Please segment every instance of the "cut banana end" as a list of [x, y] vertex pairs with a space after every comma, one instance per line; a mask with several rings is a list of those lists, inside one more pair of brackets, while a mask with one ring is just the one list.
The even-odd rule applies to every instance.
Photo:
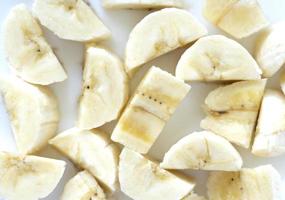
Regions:
[[266, 83], [265, 79], [261, 80], [242, 81], [218, 88], [209, 93], [205, 100], [205, 109], [207, 117], [201, 121], [200, 126], [204, 129], [209, 130], [219, 135], [224, 137], [231, 142], [232, 142], [245, 148], [249, 148], [253, 134], [255, 130], [256, 122]]
[[190, 193], [193, 189], [195, 184], [191, 180], [181, 176], [176, 175], [165, 170], [160, 168], [156, 163], [149, 160], [138, 153], [135, 152], [126, 148], [124, 148], [120, 156], [119, 173], [119, 178], [121, 189], [124, 193], [133, 199], [138, 200], [179, 200], [183, 198]]
[[60, 200], [106, 200], [106, 196], [105, 196], [104, 192], [97, 182], [95, 178], [88, 172], [87, 171], [84, 171], [80, 172], [68, 181], [64, 188], [64, 190]]
[[277, 156], [285, 153], [285, 99], [284, 95], [280, 92], [275, 90], [267, 90], [264, 96], [261, 107], [256, 130], [256, 134], [252, 148], [252, 153], [258, 156], [270, 157], [271, 156]]
[[147, 73], [137, 88], [133, 97], [128, 104], [114, 130], [111, 139], [122, 144], [129, 148], [141, 153], [147, 153], [159, 135], [167, 121], [174, 112], [178, 105], [186, 95], [190, 89], [190, 87], [182, 81], [176, 78], [170, 74], [156, 67], [152, 67]]
[[102, 183], [102, 186], [105, 186], [107, 190], [115, 191], [118, 187], [117, 174], [117, 170], [119, 158], [119, 148], [108, 139], [106, 134], [98, 130], [81, 130], [77, 128], [72, 128], [58, 135], [54, 138], [48, 142], [53, 146], [59, 151], [65, 155], [79, 167], [87, 170]]
[[281, 195], [281, 178], [277, 171], [270, 165], [266, 165], [251, 169], [243, 169], [239, 172], [211, 172], [208, 181], [207, 185], [208, 189], [208, 195], [210, 200], [266, 200], [282, 200]]
[[203, 10], [204, 17], [224, 31], [237, 38], [242, 38], [247, 37], [257, 32], [268, 25], [269, 23], [264, 14], [257, 0], [206, 0]]
[[124, 68], [119, 58], [111, 53], [101, 48], [89, 47], [87, 50], [84, 70], [83, 75], [83, 80], [82, 93], [79, 102], [79, 108], [78, 127], [82, 129], [89, 129], [96, 128], [103, 125], [107, 122], [117, 119], [128, 98], [128, 78], [124, 70]]
[[165, 155], [163, 160], [160, 166], [167, 169], [191, 169], [210, 170], [233, 171], [237, 171], [241, 169], [242, 165], [242, 158], [234, 147], [225, 139], [213, 133], [206, 131], [200, 132], [194, 132], [183, 138], [171, 147], [169, 151]]
[[105, 39], [110, 37], [111, 33], [95, 14], [89, 6], [82, 0], [35, 0], [33, 7], [33, 11], [38, 18], [41, 24], [48, 28], [53, 32], [59, 37], [63, 39], [85, 42], [88, 41], [97, 41]]
[[258, 66], [256, 62], [248, 52], [245, 48], [235, 41], [221, 35], [213, 35], [211, 36], [207, 36], [200, 39], [193, 45], [188, 49], [185, 52], [181, 57], [177, 65], [176, 70], [176, 77], [188, 81], [213, 81], [246, 80], [252, 80], [261, 78], [260, 74], [262, 73]]
[[180, 0], [102, 0], [103, 5], [105, 8], [112, 9], [147, 9], [158, 8], [173, 7], [177, 7], [181, 8], [183, 5], [182, 1]]
[[0, 197], [4, 198], [8, 200], [37, 200], [45, 197], [49, 195], [55, 188], [63, 175], [65, 168], [65, 162], [63, 161], [52, 159], [34, 156], [20, 156], [5, 152], [0, 152]]
[[67, 76], [63, 68], [47, 42], [44, 37], [40, 26], [36, 20], [24, 4], [19, 4], [13, 8], [9, 13], [4, 23], [4, 44], [7, 57], [12, 66], [12, 68], [19, 77], [28, 82], [36, 84], [45, 85], [65, 80]]
[[17, 147], [21, 154], [31, 154], [41, 149], [47, 144], [49, 139], [55, 135], [58, 126], [59, 118], [59, 113], [56, 99], [52, 92], [47, 88], [40, 86], [32, 85], [21, 80], [15, 77], [6, 78], [0, 77], [0, 92], [2, 95], [11, 123], [12, 131], [13, 131]]
[[173, 50], [177, 48], [185, 45], [207, 34], [206, 28], [199, 22], [188, 12], [184, 10], [180, 9], [172, 8], [168, 8], [152, 13], [147, 16], [141, 21], [136, 25], [130, 34], [127, 44], [126, 49], [126, 55], [125, 60], [126, 70], [128, 74], [132, 75], [137, 68], [147, 62], [161, 55]]

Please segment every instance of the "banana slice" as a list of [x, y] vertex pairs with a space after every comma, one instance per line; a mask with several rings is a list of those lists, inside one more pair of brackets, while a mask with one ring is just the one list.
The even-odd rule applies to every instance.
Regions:
[[277, 171], [270, 165], [266, 165], [251, 169], [243, 169], [239, 172], [211, 172], [208, 181], [207, 185], [208, 189], [208, 195], [210, 200], [282, 200], [281, 195], [281, 178]]
[[181, 0], [103, 0], [102, 2], [104, 7], [110, 9], [147, 9], [154, 8], [173, 7], [182, 7], [182, 3]]
[[126, 49], [126, 55], [125, 60], [126, 70], [128, 74], [132, 75], [135, 70], [140, 66], [149, 61], [161, 55], [173, 50], [177, 48], [185, 45], [207, 34], [206, 28], [199, 22], [188, 12], [184, 10], [173, 8], [168, 8], [152, 13], [147, 16], [141, 21], [136, 25], [130, 34], [127, 44]]
[[96, 180], [90, 173], [86, 171], [83, 171], [78, 173], [78, 174], [68, 181], [69, 182], [65, 185], [63, 193], [60, 199], [61, 200], [106, 200], [106, 197], [102, 189], [99, 185]]
[[206, 200], [206, 198], [202, 196], [200, 196], [193, 192], [191, 192], [191, 193], [182, 199], [183, 200]]
[[237, 38], [242, 38], [247, 37], [257, 32], [268, 25], [269, 23], [264, 14], [257, 0], [206, 0], [203, 10], [204, 17], [224, 31]]
[[85, 42], [88, 41], [97, 41], [102, 40], [108, 38], [111, 34], [110, 32], [95, 14], [89, 6], [82, 0], [35, 0], [33, 8], [34, 13], [38, 18], [41, 24], [48, 28], [53, 32], [59, 37], [63, 39]]
[[238, 82], [222, 87], [216, 89], [211, 92], [207, 97], [205, 101], [206, 107], [206, 113], [207, 117], [201, 121], [201, 128], [212, 131], [217, 134], [224, 137], [231, 142], [246, 148], [249, 148], [254, 131], [260, 106], [264, 92], [266, 81], [265, 79], [261, 80], [245, 81]]
[[37, 200], [45, 197], [49, 195], [55, 188], [59, 182], [65, 170], [65, 162], [63, 161], [52, 159], [34, 156], [25, 156], [15, 155], [10, 153], [4, 152], [0, 152], [0, 197], [4, 198], [8, 200]]
[[160, 168], [156, 163], [149, 160], [138, 153], [135, 152], [124, 147], [120, 156], [119, 173], [119, 179], [122, 192], [123, 192], [130, 197], [135, 200], [180, 200], [188, 194], [193, 190], [195, 184], [191, 180], [181, 176], [176, 175], [165, 170]]
[[122, 109], [126, 102], [128, 98], [128, 78], [124, 70], [124, 68], [119, 58], [116, 56], [103, 49], [94, 47], [87, 48], [85, 64], [83, 75], [83, 83], [82, 94], [79, 101], [79, 108], [78, 127], [82, 129], [90, 129], [98, 127], [103, 125], [107, 122], [117, 119], [120, 114]]
[[41, 27], [24, 4], [19, 4], [13, 8], [9, 13], [4, 23], [4, 43], [6, 54], [10, 63], [11, 63], [13, 69], [17, 75], [26, 81], [31, 83], [43, 85], [47, 85], [55, 82], [59, 82], [65, 80], [67, 76], [63, 68], [47, 42], [44, 37]]
[[119, 156], [119, 150], [117, 146], [108, 139], [106, 134], [100, 131], [95, 129], [91, 130], [81, 130], [77, 128], [73, 128], [65, 131], [49, 141], [49, 143], [62, 153], [65, 155], [79, 167], [87, 170], [94, 176], [109, 190], [113, 191], [118, 188], [117, 179], [117, 171]]
[[284, 95], [280, 92], [275, 90], [266, 90], [262, 103], [257, 126], [256, 130], [256, 134], [252, 148], [252, 153], [258, 156], [263, 156], [267, 157], [272, 156], [277, 156], [285, 153], [285, 99]]
[[137, 88], [133, 97], [128, 104], [114, 130], [112, 136], [112, 140], [120, 143], [131, 149], [132, 149], [140, 153], [147, 153], [159, 135], [167, 121], [173, 113], [178, 105], [186, 95], [190, 89], [190, 87], [182, 81], [176, 78], [170, 74], [156, 67], [152, 67], [147, 73]]
[[206, 131], [200, 132], [195, 132], [183, 138], [171, 147], [169, 151], [165, 155], [163, 161], [160, 166], [166, 169], [191, 169], [229, 171], [236, 171], [241, 169], [242, 165], [242, 158], [234, 147], [225, 139], [213, 133]]
[[32, 85], [14, 77], [6, 78], [0, 77], [0, 90], [9, 116], [17, 147], [21, 154], [31, 154], [42, 149], [55, 134], [58, 126], [59, 118], [59, 113], [56, 99], [52, 92], [47, 88], [40, 86]]
[[200, 39], [186, 51], [181, 57], [178, 63], [176, 70], [176, 76], [181, 79], [188, 81], [215, 81], [238, 80], [245, 80], [260, 79], [261, 70], [259, 68], [256, 62], [248, 52], [245, 48], [235, 41], [221, 35], [213, 35], [211, 36], [207, 36]]

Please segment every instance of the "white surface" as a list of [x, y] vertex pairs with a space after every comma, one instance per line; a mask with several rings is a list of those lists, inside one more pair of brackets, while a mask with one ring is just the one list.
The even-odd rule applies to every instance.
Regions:
[[[83, 45], [79, 43], [59, 39], [49, 31], [44, 29], [48, 40], [63, 64], [68, 74], [68, 80], [50, 86], [57, 96], [60, 104], [61, 118], [58, 133], [75, 125], [77, 106], [77, 100], [80, 94], [83, 57]], [[187, 97], [179, 107], [150, 151], [149, 155], [161, 161], [164, 154], [170, 147], [182, 137], [194, 131], [200, 130], [199, 125], [200, 121], [204, 116], [201, 106], [208, 92], [217, 86], [216, 84], [196, 83], [192, 83], [192, 89]], [[124, 10], [114, 11], [105, 10], [101, 7], [100, 0], [89, 0], [92, 6], [103, 21], [111, 30], [113, 35], [112, 39], [105, 43], [109, 48], [123, 58], [125, 45], [130, 31], [135, 24], [146, 15], [149, 11]], [[178, 59], [186, 48], [175, 51], [146, 64], [144, 68], [137, 74], [132, 82], [133, 89], [147, 69], [152, 65], [156, 65], [172, 73], [173, 73]], [[266, 159], [256, 157], [252, 155], [246, 150], [238, 148], [243, 157], [245, 167], [252, 167], [264, 164], [273, 164], [283, 177], [283, 181], [285, 177], [285, 155], [274, 158]], [[16, 151], [13, 137], [6, 112], [2, 102], [0, 102], [0, 150], [11, 151]], [[63, 159], [68, 162], [68, 167], [62, 180], [57, 188], [46, 200], [57, 200], [62, 191], [64, 185], [76, 172], [76, 168], [62, 156], [50, 147], [47, 147], [40, 155], [54, 158]], [[285, 19], [285, 0], [260, 0], [261, 4], [267, 16], [271, 22], [276, 22]], [[208, 27], [209, 34], [221, 33], [216, 29], [203, 18], [201, 14], [202, 0], [185, 0], [187, 9], [191, 12]], [[0, 24], [2, 25], [5, 18], [11, 7], [19, 3], [25, 3], [30, 7], [33, 0], [0, 0]], [[202, 195], [205, 191], [205, 181], [208, 173], [200, 171], [186, 170], [186, 173], [195, 176], [197, 183], [196, 191]], [[0, 74], [6, 74], [10, 73], [9, 66], [5, 58], [3, 51], [3, 43], [0, 39]], [[267, 87], [279, 89], [278, 81], [279, 73], [269, 80]], [[240, 40], [241, 44], [245, 45], [251, 53], [255, 35], [245, 40]], [[130, 199], [119, 192], [114, 199], [125, 200]], [[114, 122], [103, 127], [103, 129], [111, 133]]]

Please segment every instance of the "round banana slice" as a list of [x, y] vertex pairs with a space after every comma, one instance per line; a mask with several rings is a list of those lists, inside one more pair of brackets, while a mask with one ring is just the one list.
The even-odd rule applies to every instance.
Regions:
[[181, 0], [102, 0], [103, 5], [105, 8], [112, 9], [150, 9], [155, 8], [174, 7], [182, 7], [182, 3]]
[[221, 35], [213, 35], [211, 36], [207, 36], [200, 39], [186, 51], [181, 57], [178, 63], [176, 70], [176, 76], [181, 79], [188, 81], [218, 81], [241, 80], [245, 80], [260, 79], [261, 69], [260, 71], [259, 67], [256, 62], [245, 48], [235, 41]]

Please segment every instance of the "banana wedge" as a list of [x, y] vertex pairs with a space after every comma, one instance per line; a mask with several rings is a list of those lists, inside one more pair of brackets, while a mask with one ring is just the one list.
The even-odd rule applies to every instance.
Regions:
[[182, 7], [182, 4], [181, 0], [102, 0], [103, 5], [105, 8], [112, 9], [148, 9], [155, 8], [174, 7]]

